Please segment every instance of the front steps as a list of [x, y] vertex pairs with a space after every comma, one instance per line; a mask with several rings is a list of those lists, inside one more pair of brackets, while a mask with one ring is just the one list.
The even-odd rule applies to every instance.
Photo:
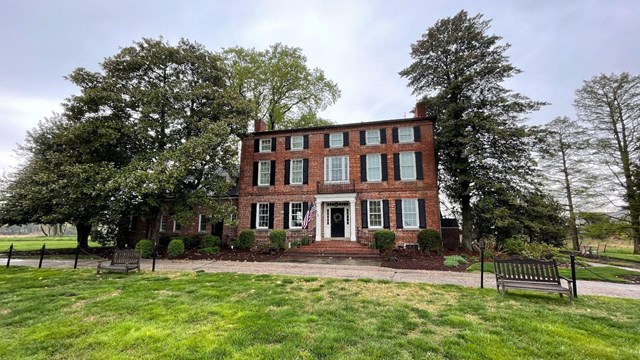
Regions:
[[326, 240], [315, 242], [307, 246], [302, 246], [298, 248], [287, 249], [282, 256], [289, 257], [328, 257], [351, 258], [358, 258], [377, 259], [381, 257], [377, 250], [369, 248], [354, 241], [342, 240]]

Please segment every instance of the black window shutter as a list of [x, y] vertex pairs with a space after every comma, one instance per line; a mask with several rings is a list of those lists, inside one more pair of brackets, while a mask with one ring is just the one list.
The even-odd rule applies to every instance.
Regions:
[[276, 166], [275, 162], [277, 161], [273, 160], [269, 163], [271, 163], [270, 168], [270, 185], [275, 185]]
[[399, 141], [398, 130], [399, 129], [395, 127], [393, 128], [392, 129], [392, 139], [393, 143], [398, 143]]
[[349, 134], [348, 132], [344, 132], [343, 135], [343, 147], [348, 147], [349, 145]]
[[420, 152], [416, 152], [415, 154], [416, 174], [416, 179], [418, 180], [422, 180], [423, 178], [423, 174], [422, 157], [422, 153]]
[[288, 229], [289, 227], [289, 203], [287, 202], [286, 201], [283, 205], [284, 214], [283, 225], [283, 229]]
[[400, 199], [395, 201], [396, 205], [396, 227], [399, 229], [403, 228], [402, 208], [402, 200]]
[[366, 155], [361, 155], [360, 158], [360, 164], [361, 178], [361, 182], [366, 182], [367, 180], [367, 170]]
[[252, 203], [251, 206], [251, 212], [250, 227], [251, 229], [255, 229], [256, 227], [256, 213], [257, 205], [256, 203]]
[[412, 129], [414, 129], [414, 142], [420, 142], [420, 127], [418, 126], [416, 126]]
[[381, 154], [381, 180], [383, 181], [387, 181], [388, 179], [388, 169], [387, 158], [387, 154]]
[[290, 150], [291, 148], [291, 136], [286, 136], [285, 139], [285, 150]]
[[290, 160], [285, 160], [285, 168], [284, 179], [284, 183], [285, 185], [289, 185], [290, 183]]
[[367, 206], [368, 202], [366, 200], [362, 200], [361, 203], [361, 212], [362, 224], [362, 228], [368, 228], [368, 213]]
[[328, 134], [324, 134], [324, 146], [325, 148], [329, 148], [330, 146], [330, 135]]
[[254, 139], [254, 152], [259, 152], [260, 148], [260, 139]]
[[258, 161], [254, 161], [253, 166], [253, 186], [257, 186], [258, 184], [259, 165], [259, 163]]
[[418, 199], [418, 203], [419, 221], [419, 228], [426, 228], [426, 217], [425, 200], [423, 199]]
[[387, 200], [382, 200], [383, 209], [383, 228], [388, 229], [390, 228], [389, 211], [389, 201]]
[[303, 140], [303, 147], [304, 149], [308, 149], [309, 147], [309, 137], [308, 135], [304, 135]]
[[401, 179], [400, 174], [400, 166], [399, 153], [395, 153], [393, 154], [394, 170], [394, 178], [395, 180], [399, 180]]
[[380, 129], [380, 143], [382, 144], [386, 144], [386, 129], [382, 128], [384, 129]]
[[360, 145], [366, 145], [366, 133], [365, 131], [361, 131], [359, 132], [360, 140]]
[[271, 139], [271, 151], [274, 152], [276, 151], [276, 145], [277, 137], [276, 139], [275, 137]]
[[269, 229], [273, 229], [274, 227], [274, 203], [269, 203], [269, 223], [268, 227]]
[[308, 184], [308, 180], [309, 164], [309, 160], [307, 159], [303, 159], [303, 184]]

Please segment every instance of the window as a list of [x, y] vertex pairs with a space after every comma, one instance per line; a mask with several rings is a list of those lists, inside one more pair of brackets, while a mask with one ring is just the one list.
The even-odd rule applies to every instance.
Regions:
[[334, 157], [325, 157], [325, 182], [347, 182], [349, 179], [348, 156], [338, 156]]
[[271, 165], [270, 161], [261, 161], [259, 162], [258, 179], [258, 184], [259, 186], [270, 185], [271, 173]]
[[338, 147], [343, 147], [343, 133], [334, 133], [330, 134], [330, 140], [329, 144], [331, 148]]
[[257, 214], [256, 225], [257, 223], [257, 228], [262, 229], [267, 229], [269, 226], [269, 204], [267, 203], [258, 203], [257, 206], [258, 209]]
[[302, 228], [303, 216], [303, 204], [300, 202], [294, 202], [290, 204], [290, 218], [289, 220], [290, 228]]
[[294, 159], [290, 161], [292, 162], [291, 163], [290, 184], [302, 184], [303, 182], [303, 159]]
[[382, 215], [382, 200], [368, 200], [368, 223], [370, 228], [382, 228], [383, 224]]
[[173, 226], [173, 232], [179, 232], [181, 229], [181, 224], [176, 221], [174, 221]]
[[367, 130], [366, 133], [366, 145], [373, 145], [380, 144], [380, 130]]
[[412, 152], [405, 152], [399, 154], [400, 164], [400, 180], [416, 180], [415, 158], [415, 154]]
[[403, 228], [418, 228], [418, 208], [416, 199], [402, 199], [402, 210]]
[[200, 214], [199, 217], [199, 232], [205, 232], [207, 231], [207, 227], [208, 217], [205, 215], [204, 214]]
[[160, 219], [159, 230], [161, 232], [165, 232], [166, 230], [166, 225], [165, 221], [166, 219], [164, 215], [161, 215]]
[[271, 144], [272, 139], [261, 139], [260, 142], [260, 152], [271, 152], [272, 145]]
[[414, 140], [414, 131], [412, 127], [403, 127], [398, 129], [398, 141], [401, 143], [413, 142]]
[[291, 139], [291, 149], [294, 150], [302, 150], [304, 146], [304, 140], [303, 136], [292, 136]]
[[230, 221], [233, 222], [237, 222], [238, 220], [237, 214], [235, 213], [234, 213], [230, 215]]
[[367, 181], [381, 181], [382, 177], [381, 172], [381, 158], [380, 154], [366, 154], [367, 176]]

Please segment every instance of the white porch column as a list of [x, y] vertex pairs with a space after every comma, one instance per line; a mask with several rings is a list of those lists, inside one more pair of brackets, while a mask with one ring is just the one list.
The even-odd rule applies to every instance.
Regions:
[[350, 236], [351, 234], [350, 239], [352, 241], [356, 241], [356, 220], [355, 222], [356, 217], [355, 200], [351, 200], [349, 201], [350, 205]]
[[316, 235], [315, 240], [317, 241], [321, 241], [321, 229], [323, 225], [321, 218], [322, 212], [323, 211], [322, 206], [322, 201], [318, 200], [316, 200], [316, 223], [315, 221], [316, 227]]

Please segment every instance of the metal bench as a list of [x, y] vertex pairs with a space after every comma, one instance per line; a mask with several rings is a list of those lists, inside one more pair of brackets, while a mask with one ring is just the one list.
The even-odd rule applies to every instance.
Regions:
[[97, 270], [97, 274], [99, 274], [101, 270], [105, 271], [120, 272], [128, 273], [128, 271], [136, 269], [140, 272], [140, 263], [141, 253], [133, 250], [127, 249], [122, 250], [115, 250], [112, 260], [106, 260], [98, 262]]
[[[498, 291], [503, 294], [509, 289], [527, 290], [544, 292], [559, 293], [561, 297], [565, 294], [569, 294], [569, 300], [573, 301], [573, 281], [559, 275], [558, 268], [555, 261], [543, 261], [526, 259], [512, 259], [506, 260], [494, 259], [494, 266]], [[567, 282], [567, 287], [562, 286], [561, 279]]]

